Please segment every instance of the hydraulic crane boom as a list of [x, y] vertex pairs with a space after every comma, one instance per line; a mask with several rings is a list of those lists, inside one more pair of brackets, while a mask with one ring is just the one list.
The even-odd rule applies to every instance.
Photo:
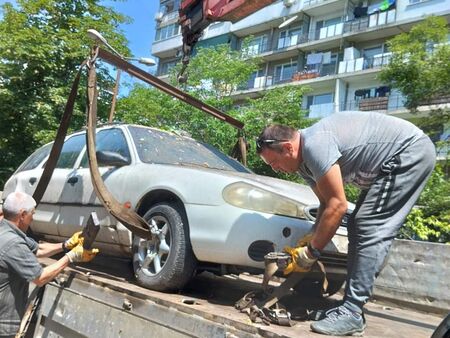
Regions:
[[255, 12], [262, 8], [268, 6], [276, 0], [182, 0], [179, 12], [179, 22], [181, 26], [183, 39], [183, 54], [182, 61], [183, 65], [178, 77], [179, 82], [185, 82], [187, 78], [183, 75], [189, 62], [189, 59], [194, 46], [197, 42], [205, 28], [213, 22], [222, 21], [230, 21], [234, 23]]

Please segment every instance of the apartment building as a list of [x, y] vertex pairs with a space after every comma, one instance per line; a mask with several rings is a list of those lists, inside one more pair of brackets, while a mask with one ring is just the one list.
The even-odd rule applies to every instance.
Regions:
[[[281, 0], [270, 5], [234, 24], [227, 22], [214, 23], [208, 27], [198, 45], [205, 47], [227, 42], [234, 48], [242, 48], [242, 42], [246, 37], [253, 36], [248, 50], [262, 59], [261, 68], [251, 76], [246, 85], [236, 90], [233, 96], [237, 102], [248, 96], [256, 97], [267, 89], [288, 84], [307, 85], [313, 90], [303, 98], [303, 108], [307, 109], [311, 118], [321, 118], [333, 113], [345, 110], [375, 110], [407, 118], [407, 110], [403, 107], [404, 99], [399, 91], [390, 88], [378, 80], [377, 76], [384, 65], [388, 64], [391, 56], [386, 41], [398, 34], [406, 32], [429, 15], [444, 16], [450, 23], [450, 0]], [[159, 58], [158, 76], [165, 78], [170, 69], [180, 60], [181, 41], [180, 28], [177, 23], [180, 0], [160, 0], [160, 11], [156, 15], [157, 32], [152, 48], [152, 54]], [[433, 103], [450, 107], [450, 96]], [[448, 131], [441, 138], [448, 138]]]

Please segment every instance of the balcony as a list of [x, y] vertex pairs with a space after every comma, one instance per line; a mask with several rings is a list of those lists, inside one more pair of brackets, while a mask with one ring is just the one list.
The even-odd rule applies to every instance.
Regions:
[[388, 110], [388, 104], [389, 98], [387, 97], [375, 97], [373, 98], [369, 98], [361, 99], [359, 102], [358, 107], [360, 111], [380, 111]]
[[321, 28], [312, 33], [311, 37], [310, 35], [310, 40], [319, 40], [336, 36], [341, 35], [342, 35], [343, 31], [344, 23], [340, 23]]
[[284, 49], [304, 43], [308, 42], [308, 38], [307, 34], [298, 34], [300, 35], [295, 35], [283, 38], [279, 38], [277, 46], [274, 50], [280, 50]]
[[360, 71], [368, 69], [378, 68], [387, 65], [390, 61], [392, 57], [392, 53], [382, 53], [372, 57], [351, 59], [352, 60], [340, 61], [339, 64], [338, 73], [340, 74]]
[[357, 100], [350, 100], [346, 102], [341, 102], [339, 105], [339, 110], [342, 111], [349, 110], [372, 111], [392, 112], [405, 109], [404, 105], [405, 99], [402, 95], [396, 94], [394, 95], [389, 95], [380, 97], [376, 97], [364, 98]]
[[245, 52], [250, 56], [256, 56], [263, 53], [270, 51], [270, 44], [267, 42], [263, 43], [248, 46], [244, 52]]
[[365, 17], [345, 22], [343, 28], [343, 33], [349, 33], [365, 31], [372, 28], [392, 23], [396, 21], [396, 9], [390, 9], [392, 10], [381, 12], [377, 12]]

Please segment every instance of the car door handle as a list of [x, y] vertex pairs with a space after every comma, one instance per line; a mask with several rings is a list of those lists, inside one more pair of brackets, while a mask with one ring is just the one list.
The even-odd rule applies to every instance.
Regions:
[[36, 177], [32, 177], [29, 179], [29, 183], [32, 185], [34, 185], [35, 182], [36, 184], [37, 178]]
[[70, 177], [67, 181], [67, 183], [71, 184], [72, 186], [76, 183], [78, 182], [78, 177], [74, 176], [72, 177]]

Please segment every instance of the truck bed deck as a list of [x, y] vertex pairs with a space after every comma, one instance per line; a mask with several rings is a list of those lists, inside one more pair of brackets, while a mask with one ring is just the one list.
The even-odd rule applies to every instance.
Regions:
[[[35, 336], [110, 337], [321, 337], [309, 329], [309, 321], [296, 320], [294, 327], [287, 327], [252, 323], [247, 315], [234, 309], [234, 303], [246, 293], [259, 288], [260, 280], [252, 276], [240, 275], [215, 276], [208, 273], [199, 274], [181, 293], [164, 293], [145, 289], [135, 284], [130, 261], [101, 256], [90, 263], [72, 267], [66, 270], [58, 279], [60, 283], [51, 283], [46, 289]], [[365, 314], [368, 325], [364, 337], [402, 337], [409, 338], [430, 337], [441, 320], [439, 316], [386, 305], [379, 302], [371, 302], [366, 306]], [[283, 302], [294, 316], [302, 313], [304, 308], [316, 308], [332, 306], [342, 296], [336, 295], [327, 299], [321, 300], [302, 299], [294, 296], [286, 298]], [[46, 266], [55, 260], [44, 259], [40, 261]]]

